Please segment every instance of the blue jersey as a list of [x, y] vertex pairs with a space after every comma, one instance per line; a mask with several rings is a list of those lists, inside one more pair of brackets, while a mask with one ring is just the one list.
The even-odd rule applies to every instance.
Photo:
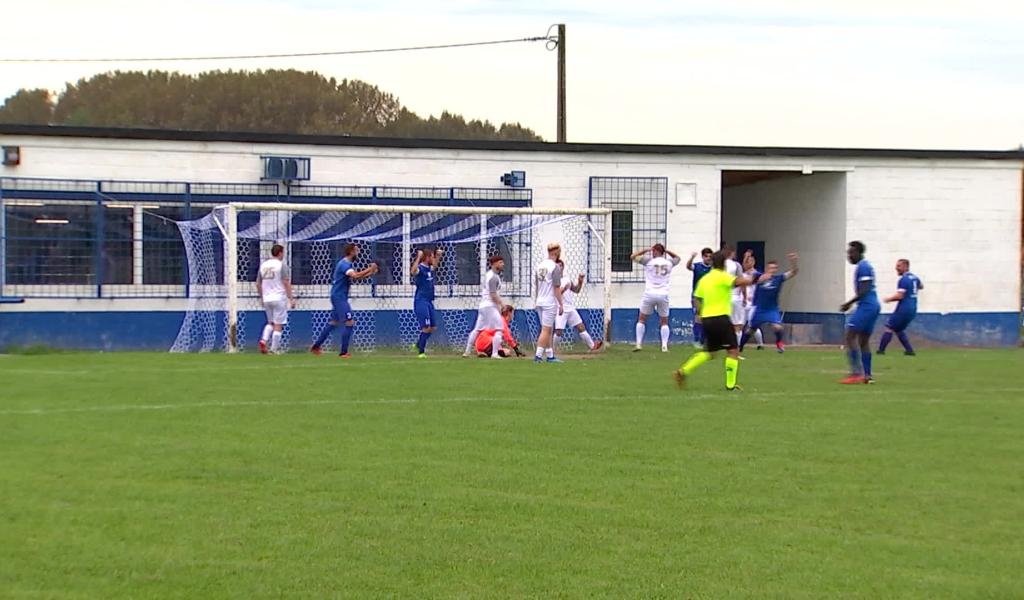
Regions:
[[701, 278], [703, 278], [707, 273], [711, 271], [712, 267], [701, 262], [696, 262], [692, 264], [693, 272], [693, 290], [696, 290], [698, 284]]
[[346, 300], [348, 299], [351, 285], [351, 279], [347, 274], [349, 270], [353, 270], [354, 266], [351, 261], [346, 258], [342, 258], [336, 265], [333, 275], [331, 290], [331, 297]]
[[756, 311], [760, 312], [775, 311], [779, 310], [779, 295], [785, 281], [785, 275], [781, 274], [777, 274], [757, 284], [754, 299], [754, 304]]
[[415, 295], [416, 300], [434, 301], [435, 297], [435, 280], [434, 273], [431, 267], [421, 263], [418, 267], [418, 271], [414, 279], [416, 288]]
[[907, 272], [900, 279], [898, 283], [898, 290], [903, 291], [904, 295], [897, 305], [896, 312], [904, 314], [916, 314], [917, 310], [917, 297], [920, 286], [920, 282], [919, 278], [911, 273]]
[[855, 292], [860, 289], [860, 285], [865, 282], [869, 284], [869, 291], [857, 303], [862, 306], [881, 307], [876, 290], [876, 281], [875, 272], [872, 266], [866, 259], [862, 259], [856, 266], [854, 278], [854, 288]]

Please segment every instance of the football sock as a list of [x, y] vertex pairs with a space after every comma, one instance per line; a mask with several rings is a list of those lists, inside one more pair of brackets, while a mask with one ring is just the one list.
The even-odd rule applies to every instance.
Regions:
[[861, 352], [861, 360], [863, 368], [863, 372], [865, 377], [870, 378], [872, 375], [872, 354], [869, 352]]
[[426, 345], [431, 333], [421, 332], [418, 339], [417, 344], [417, 348], [420, 354], [426, 353], [425, 352]]
[[545, 350], [546, 349], [538, 345], [536, 349], [535, 356], [537, 358], [544, 358]]
[[879, 344], [878, 351], [880, 353], [884, 352], [891, 341], [893, 337], [893, 333], [886, 331], [882, 336]]
[[783, 334], [783, 330], [779, 330], [775, 331], [776, 346], [778, 347], [782, 347], [784, 335]]
[[744, 350], [745, 346], [749, 340], [751, 334], [749, 330], [745, 331], [741, 337], [739, 345], [739, 349], [741, 352]]
[[480, 330], [475, 329], [470, 332], [467, 341], [466, 348], [464, 354], [471, 354], [475, 346], [478, 335]]
[[850, 371], [853, 376], [861, 373], [861, 362], [859, 350], [852, 348], [847, 348], [847, 355], [850, 366]]
[[705, 351], [701, 351], [694, 354], [684, 363], [680, 370], [684, 373], [683, 374], [688, 376], [699, 367], [711, 359], [711, 354]]
[[554, 357], [554, 353], [553, 348], [546, 348], [545, 350], [545, 354], [548, 359], [549, 357], [549, 359]]
[[354, 330], [354, 326], [344, 325], [342, 332], [340, 354], [347, 354], [349, 351], [349, 346]]
[[635, 328], [636, 334], [636, 345], [638, 346], [642, 345], [642, 344], [646, 329], [645, 323], [637, 323]]
[[913, 348], [909, 339], [906, 333], [901, 331], [897, 335], [899, 340], [907, 352], [913, 352]]
[[562, 336], [557, 334], [553, 334], [552, 341], [552, 346], [557, 348], [561, 341]]
[[580, 338], [587, 344], [588, 348], [593, 349], [595, 345], [594, 341], [588, 332], [586, 330], [579, 332]]
[[727, 389], [732, 389], [736, 387], [738, 374], [739, 362], [737, 359], [727, 356], [724, 361], [725, 363], [726, 385]]
[[701, 323], [694, 322], [693, 327], [693, 333], [694, 343], [702, 343], [703, 339], [703, 327]]
[[668, 345], [670, 334], [670, 329], [668, 325], [663, 325], [660, 329], [660, 335], [661, 339], [662, 347], [667, 347]]
[[503, 336], [503, 331], [496, 331], [493, 339], [492, 346], [492, 356], [498, 356], [500, 350], [502, 346]]
[[335, 324], [328, 324], [321, 332], [319, 336], [313, 346], [315, 348], [321, 348], [322, 346], [331, 335], [338, 326]]
[[273, 332], [273, 325], [268, 323], [264, 328], [262, 332], [261, 339], [262, 341], [267, 342], [270, 338]]
[[754, 336], [756, 343], [758, 347], [763, 346], [764, 341], [763, 338], [763, 332], [759, 329], [754, 329]]
[[278, 352], [281, 344], [282, 338], [282, 332], [278, 331], [272, 331], [271, 342], [270, 347], [270, 351], [274, 353]]

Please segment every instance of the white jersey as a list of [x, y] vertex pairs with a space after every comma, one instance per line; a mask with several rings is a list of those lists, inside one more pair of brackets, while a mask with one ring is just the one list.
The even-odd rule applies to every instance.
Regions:
[[[745, 306], [749, 308], [753, 306], [757, 285], [747, 286], [747, 294], [745, 304]], [[757, 269], [753, 269], [744, 273], [744, 276], [755, 281], [756, 283], [756, 277], [758, 273]]]
[[501, 279], [500, 275], [489, 269], [486, 273], [481, 286], [481, 298], [480, 307], [494, 306], [494, 302], [492, 299], [492, 292], [500, 295], [501, 283]]
[[576, 309], [575, 300], [576, 293], [572, 289], [574, 282], [567, 278], [563, 280], [562, 285], [563, 312], [566, 313]]
[[644, 266], [645, 286], [645, 295], [650, 296], [668, 297], [670, 290], [670, 285], [671, 271], [681, 262], [679, 257], [669, 258], [665, 256], [653, 257], [644, 256], [639, 262]]
[[[743, 270], [741, 265], [736, 261], [728, 258], [725, 263], [725, 272], [736, 277], [743, 277]], [[734, 287], [732, 291], [732, 298], [733, 302], [742, 302], [743, 298], [743, 292], [741, 287]]]
[[257, 278], [261, 285], [262, 291], [262, 299], [264, 303], [285, 301], [288, 297], [285, 287], [285, 281], [290, 279], [290, 270], [282, 261], [276, 258], [272, 258], [265, 261], [260, 265]]
[[555, 293], [555, 289], [561, 286], [562, 267], [551, 259], [546, 259], [539, 264], [535, 271], [535, 280], [537, 292], [536, 296], [535, 305], [541, 307], [552, 307], [557, 306], [558, 302]]

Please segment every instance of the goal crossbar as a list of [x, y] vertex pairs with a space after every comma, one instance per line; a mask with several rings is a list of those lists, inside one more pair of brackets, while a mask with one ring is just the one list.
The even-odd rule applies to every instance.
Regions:
[[597, 216], [606, 218], [600, 240], [604, 248], [603, 275], [604, 279], [603, 294], [603, 306], [604, 336], [610, 343], [611, 331], [612, 229], [610, 220], [613, 210], [606, 208], [582, 208], [578, 209], [538, 208], [423, 206], [382, 205], [250, 202], [233, 202], [225, 205], [226, 235], [225, 275], [227, 287], [227, 326], [228, 352], [236, 352], [238, 345], [238, 221], [238, 211], [302, 211], [380, 213], [406, 213], [415, 214], [436, 213], [485, 216], [496, 215], [526, 216], [531, 215], [560, 216]]

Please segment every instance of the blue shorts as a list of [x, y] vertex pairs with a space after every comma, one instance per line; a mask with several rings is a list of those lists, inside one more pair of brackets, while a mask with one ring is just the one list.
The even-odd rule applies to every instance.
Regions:
[[414, 302], [414, 312], [419, 328], [436, 327], [436, 318], [435, 309], [432, 301], [417, 299]]
[[342, 323], [355, 319], [348, 299], [338, 298], [331, 297], [332, 308], [329, 321]]
[[762, 324], [782, 324], [783, 320], [780, 312], [777, 308], [772, 310], [755, 311], [750, 322], [750, 327], [753, 329], [759, 328]]
[[897, 333], [904, 331], [910, 324], [916, 316], [916, 313], [904, 313], [896, 312], [889, 317], [886, 323], [886, 327]]
[[846, 327], [856, 332], [867, 334], [873, 333], [875, 325], [880, 313], [880, 306], [859, 304], [852, 315], [848, 316]]

